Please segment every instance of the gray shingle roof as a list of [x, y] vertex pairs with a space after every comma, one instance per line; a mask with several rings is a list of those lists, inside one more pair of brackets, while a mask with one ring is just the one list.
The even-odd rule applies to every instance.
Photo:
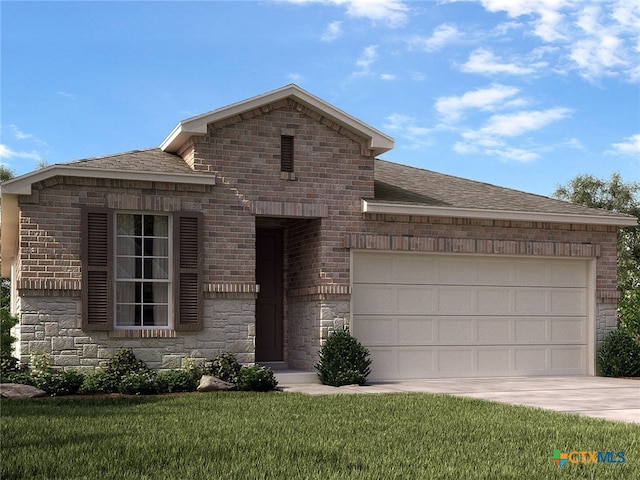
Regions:
[[610, 211], [591, 208], [555, 199], [444, 174], [376, 159], [375, 164], [375, 195], [374, 202], [391, 203], [483, 210], [497, 210], [506, 211], [612, 217], [618, 215]]
[[194, 174], [194, 172], [185, 162], [181, 157], [175, 154], [165, 152], [158, 148], [149, 148], [151, 149], [138, 150], [117, 154], [74, 161], [62, 164], [67, 166], [78, 167], [134, 171], [174, 174]]

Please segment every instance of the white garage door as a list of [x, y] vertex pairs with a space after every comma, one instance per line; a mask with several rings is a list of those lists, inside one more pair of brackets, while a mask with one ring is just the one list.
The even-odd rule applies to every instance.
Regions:
[[370, 380], [386, 380], [424, 378], [588, 374], [588, 265], [587, 261], [500, 258], [470, 255], [448, 255], [366, 252], [353, 252], [352, 333], [370, 350], [372, 361]]

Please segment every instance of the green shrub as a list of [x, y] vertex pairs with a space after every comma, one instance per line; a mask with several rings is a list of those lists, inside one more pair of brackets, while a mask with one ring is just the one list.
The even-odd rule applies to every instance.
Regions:
[[3, 379], [7, 376], [11, 374], [16, 373], [20, 371], [20, 366], [19, 361], [8, 352], [4, 351], [0, 351], [0, 379]]
[[159, 393], [189, 392], [197, 390], [198, 380], [191, 370], [169, 370], [157, 373], [156, 380]]
[[220, 352], [214, 359], [206, 363], [205, 366], [204, 373], [218, 378], [226, 382], [237, 384], [239, 380], [239, 376], [241, 367], [234, 354], [229, 352]]
[[123, 349], [116, 353], [113, 358], [108, 361], [105, 368], [105, 371], [110, 374], [119, 379], [121, 379], [127, 375], [134, 373], [147, 373], [151, 371], [145, 362], [137, 358], [133, 352], [133, 350], [129, 348], [130, 349]]
[[83, 382], [78, 392], [85, 394], [100, 394], [113, 393], [118, 391], [118, 385], [120, 380], [113, 375], [103, 370], [85, 374]]
[[80, 372], [72, 371], [59, 372], [57, 371], [49, 371], [45, 372], [42, 372], [37, 375], [32, 375], [34, 382], [34, 386], [44, 391], [52, 396], [68, 395], [77, 393], [83, 382], [83, 376]]
[[330, 334], [319, 353], [319, 362], [315, 366], [321, 382], [326, 385], [337, 386], [352, 384], [363, 385], [370, 372], [369, 367], [371, 363], [368, 350], [361, 345], [356, 338], [349, 333], [348, 328], [334, 331]]
[[11, 315], [9, 311], [5, 306], [0, 309], [0, 352], [11, 354], [13, 351], [13, 343], [15, 342], [16, 338], [11, 335], [10, 331], [14, 326], [18, 324], [18, 320], [15, 316]]
[[148, 395], [155, 394], [159, 391], [155, 373], [148, 371], [146, 372], [130, 373], [122, 377], [122, 378], [118, 386], [118, 391], [123, 394], [134, 395]]
[[618, 314], [620, 322], [620, 328], [625, 330], [634, 338], [640, 342], [640, 288], [635, 289], [624, 292], [618, 306]]
[[640, 343], [635, 339], [624, 329], [617, 329], [607, 334], [598, 356], [598, 365], [603, 376], [610, 377], [633, 377], [640, 376]]
[[2, 377], [2, 383], [12, 383], [28, 385], [35, 386], [35, 380], [33, 376], [27, 372], [23, 371], [19, 371], [17, 372], [9, 373], [5, 376]]
[[274, 376], [273, 372], [270, 368], [257, 365], [253, 366], [242, 366], [239, 373], [237, 387], [239, 390], [248, 391], [255, 391], [264, 392], [274, 390], [277, 386], [277, 381]]

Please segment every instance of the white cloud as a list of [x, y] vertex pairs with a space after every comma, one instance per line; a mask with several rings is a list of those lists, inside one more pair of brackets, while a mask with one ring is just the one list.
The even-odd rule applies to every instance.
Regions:
[[380, 75], [380, 79], [386, 81], [392, 81], [397, 79], [396, 75], [387, 73], [384, 73]]
[[338, 21], [334, 21], [329, 24], [322, 35], [321, 40], [326, 42], [330, 42], [339, 38], [342, 34], [342, 22]]
[[516, 62], [506, 62], [502, 61], [495, 56], [492, 51], [482, 48], [475, 50], [471, 53], [467, 62], [461, 66], [462, 71], [487, 75], [501, 74], [520, 75], [529, 75], [534, 73], [545, 66], [546, 62], [537, 62], [524, 66], [520, 65]]
[[435, 107], [439, 114], [448, 122], [455, 122], [461, 119], [465, 110], [469, 109], [492, 110], [501, 106], [509, 105], [506, 101], [519, 93], [519, 88], [496, 84], [490, 87], [467, 92], [460, 96], [441, 97], [436, 100]]
[[512, 137], [519, 136], [528, 132], [540, 129], [551, 123], [568, 117], [571, 112], [568, 108], [559, 107], [540, 111], [525, 111], [509, 114], [501, 114], [491, 116], [486, 124], [479, 131], [465, 133], [471, 138], [478, 136], [482, 137], [491, 136]]
[[579, 1], [559, 0], [478, 0], [488, 12], [506, 12], [509, 17], [521, 19], [532, 33], [546, 43], [559, 47], [557, 61], [561, 65], [568, 60], [574, 70], [590, 82], [603, 77], [620, 77], [632, 82], [640, 81], [640, 64], [637, 57], [640, 52], [640, 4], [635, 0], [583, 0]]
[[77, 98], [78, 97], [74, 94], [68, 92], [62, 91], [58, 91], [58, 95], [59, 95], [72, 100], [76, 100]]
[[535, 145], [527, 149], [517, 146], [508, 145], [507, 139], [518, 137], [547, 126], [552, 123], [568, 117], [572, 111], [566, 108], [558, 107], [545, 110], [535, 111], [523, 111], [507, 114], [499, 114], [493, 115], [486, 121], [482, 127], [476, 130], [468, 130], [461, 133], [462, 139], [453, 146], [456, 153], [467, 154], [482, 152], [487, 155], [494, 156], [506, 161], [528, 162], [537, 160], [540, 156], [537, 150], [541, 148]]
[[380, 22], [387, 26], [394, 28], [404, 25], [407, 21], [409, 8], [405, 3], [397, 0], [285, 0], [291, 3], [301, 4], [314, 3], [319, 3], [327, 5], [345, 6], [347, 15], [357, 18], [366, 18], [374, 22]]
[[417, 48], [428, 52], [432, 52], [440, 49], [461, 37], [461, 34], [456, 27], [448, 24], [442, 24], [435, 28], [433, 34], [429, 37], [415, 36], [410, 39], [409, 43], [413, 48]]
[[15, 159], [24, 159], [29, 160], [42, 161], [43, 159], [40, 154], [34, 151], [31, 152], [15, 151], [3, 144], [0, 144], [0, 159], [6, 160]]
[[606, 153], [626, 156], [630, 156], [640, 160], [640, 134], [636, 134], [629, 137], [626, 137], [624, 142], [612, 144], [613, 150]]
[[302, 81], [304, 80], [304, 76], [300, 74], [293, 72], [295, 73], [289, 73], [286, 77], [290, 82], [298, 84]]
[[356, 61], [357, 71], [352, 74], [352, 76], [364, 76], [369, 75], [371, 66], [378, 58], [377, 45], [370, 45], [364, 49], [360, 56]]
[[409, 142], [409, 148], [416, 149], [429, 145], [431, 143], [429, 135], [432, 131], [430, 128], [418, 126], [415, 118], [407, 115], [397, 113], [393, 113], [386, 118], [387, 122], [384, 126], [385, 129], [389, 131], [396, 132], [403, 138]]
[[381, 21], [392, 27], [398, 27], [404, 25], [407, 20], [407, 13], [409, 9], [404, 3], [396, 0], [332, 0], [332, 3], [347, 5], [347, 14], [353, 17], [364, 17], [376, 22]]

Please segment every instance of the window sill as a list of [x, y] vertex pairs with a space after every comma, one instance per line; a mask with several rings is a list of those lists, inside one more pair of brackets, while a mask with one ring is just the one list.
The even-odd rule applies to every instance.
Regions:
[[280, 174], [280, 178], [281, 180], [294, 181], [296, 180], [296, 177], [294, 172], [285, 172], [281, 171]]
[[177, 332], [172, 329], [137, 329], [133, 330], [123, 329], [118, 329], [116, 330], [112, 330], [108, 333], [110, 338], [177, 338]]

